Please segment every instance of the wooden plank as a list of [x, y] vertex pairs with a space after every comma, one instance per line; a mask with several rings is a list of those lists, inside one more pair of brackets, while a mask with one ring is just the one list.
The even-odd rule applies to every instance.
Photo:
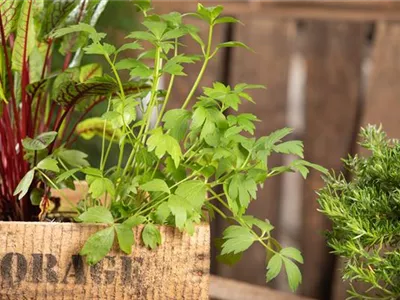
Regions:
[[[387, 20], [400, 20], [400, 2], [395, 0], [387, 1], [359, 1], [355, 0], [339, 1], [310, 1], [298, 0], [284, 1], [278, 0], [268, 1], [247, 1], [215, 0], [209, 1], [205, 0], [203, 3], [210, 6], [224, 5], [226, 14], [252, 14], [262, 12], [265, 16], [303, 19], [326, 20], [366, 21]], [[163, 5], [170, 11], [176, 10], [195, 11], [198, 1], [166, 0], [158, 0], [154, 3], [156, 7]]]
[[362, 124], [367, 125], [368, 123], [375, 124], [382, 124], [389, 137], [396, 138], [400, 138], [400, 120], [398, 113], [400, 110], [400, 86], [398, 80], [400, 76], [400, 61], [399, 57], [400, 49], [400, 23], [383, 23], [377, 25], [375, 44], [372, 55], [372, 67], [368, 82], [366, 98], [365, 114], [363, 118]]
[[265, 300], [269, 299], [274, 300], [311, 300], [311, 298], [302, 297], [292, 294], [276, 291], [269, 288], [253, 285], [238, 281], [211, 275], [210, 282], [210, 298], [216, 300]]
[[[346, 157], [351, 148], [354, 138], [359, 95], [363, 39], [363, 26], [359, 24], [310, 21], [306, 23], [304, 47], [304, 53], [307, 63], [306, 114], [305, 159], [324, 166], [330, 169], [341, 170], [342, 164], [340, 158]], [[317, 211], [318, 207], [315, 191], [322, 187], [323, 182], [319, 173], [312, 171], [306, 181], [304, 186], [302, 251], [305, 259], [302, 289], [304, 295], [321, 299], [329, 299], [334, 266], [334, 257], [329, 254], [322, 231], [328, 227], [328, 223], [325, 217]]]
[[0, 222], [1, 243], [0, 248], [1, 267], [0, 286], [0, 299], [18, 300], [23, 299], [53, 299], [68, 300], [105, 299], [114, 300], [157, 299], [208, 299], [209, 275], [209, 224], [196, 225], [194, 234], [181, 233], [178, 229], [168, 226], [159, 226], [163, 242], [157, 249], [151, 250], [144, 246], [141, 240], [142, 226], [133, 228], [136, 245], [128, 256], [115, 246], [103, 260], [90, 268], [78, 254], [90, 235], [104, 228], [102, 224], [86, 224], [46, 222]]
[[[246, 101], [241, 107], [241, 112], [255, 113], [262, 122], [257, 123], [256, 136], [269, 135], [274, 130], [285, 126], [286, 117], [287, 82], [291, 49], [291, 40], [295, 32], [295, 24], [291, 22], [283, 22], [266, 19], [263, 15], [259, 15], [238, 17], [246, 24], [236, 26], [233, 34], [232, 39], [244, 42], [254, 49], [256, 54], [243, 49], [232, 49], [232, 61], [230, 61], [230, 70], [229, 83], [233, 85], [242, 82], [267, 85], [269, 90], [258, 90], [251, 93], [258, 104], [255, 105]], [[259, 245], [255, 245], [245, 252], [242, 260], [233, 267], [229, 267], [218, 263], [217, 274], [226, 277], [261, 285], [265, 285], [265, 249]], [[281, 178], [277, 177], [269, 180], [258, 194], [258, 199], [250, 204], [249, 213], [261, 218], [269, 218], [272, 223], [277, 226], [279, 205]], [[271, 166], [281, 163], [281, 156], [272, 156], [269, 162]], [[222, 221], [219, 226], [220, 233], [226, 227]], [[275, 237], [278, 232], [274, 232]]]

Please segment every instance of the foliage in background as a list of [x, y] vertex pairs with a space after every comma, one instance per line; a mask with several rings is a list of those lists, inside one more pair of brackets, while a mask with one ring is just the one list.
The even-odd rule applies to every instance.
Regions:
[[[347, 181], [342, 174], [338, 175], [332, 174], [326, 178], [326, 185], [319, 193], [320, 210], [332, 220], [333, 228], [327, 235], [329, 245], [333, 248], [333, 252], [345, 259], [343, 278], [351, 282], [350, 298], [369, 299], [398, 299], [400, 295], [400, 253], [399, 249], [400, 235], [400, 183], [400, 142], [396, 140], [389, 140], [382, 129], [370, 126], [361, 131], [361, 146], [370, 151], [371, 155], [366, 157], [360, 156], [349, 157], [344, 162], [351, 175], [351, 179]], [[359, 283], [366, 284], [360, 287]]]
[[[88, 38], [87, 33], [79, 33], [58, 39], [51, 37], [54, 30], [64, 26], [85, 22], [94, 25], [105, 7], [107, 0], [56, 0], [52, 1], [34, 0], [21, 1], [13, 0], [1, 0], [0, 6], [0, 137], [0, 219], [31, 220], [37, 218], [38, 209], [34, 206], [40, 203], [44, 206], [48, 205], [49, 192], [42, 180], [47, 176], [44, 172], [56, 169], [52, 160], [41, 160], [54, 150], [57, 145], [70, 145], [73, 141], [73, 136], [66, 127], [74, 110], [79, 110], [81, 115], [85, 115], [100, 99], [101, 93], [94, 94], [82, 89], [77, 94], [76, 87], [79, 83], [82, 87], [95, 76], [101, 75], [102, 71], [100, 65], [92, 64], [79, 67], [82, 56], [81, 48], [86, 45]], [[71, 151], [58, 149], [59, 155], [70, 155]], [[27, 173], [31, 164], [37, 165], [37, 169]], [[19, 195], [18, 199], [13, 193], [15, 189]], [[16, 186], [22, 180], [25, 185]], [[64, 183], [71, 185], [71, 181]], [[42, 201], [43, 197], [48, 201]]]
[[[90, 25], [82, 23], [57, 30], [50, 36], [55, 39], [68, 38], [78, 33], [86, 35], [91, 42], [81, 50], [86, 54], [102, 57], [110, 67], [110, 74], [99, 75], [82, 83], [69, 79], [70, 84], [63, 88], [59, 101], [68, 105], [84, 90], [91, 96], [107, 96], [108, 105], [104, 115], [82, 120], [73, 132], [88, 140], [99, 135], [102, 139], [102, 149], [98, 167], [89, 167], [85, 153], [70, 149], [66, 156], [64, 147], [56, 147], [36, 161], [31, 161], [31, 169], [17, 187], [16, 194], [25, 194], [31, 186], [33, 171], [43, 177], [48, 187], [61, 188], [60, 183], [74, 179], [79, 174], [84, 174], [89, 187], [88, 193], [79, 204], [80, 215], [78, 221], [90, 223], [104, 223], [110, 226], [90, 236], [80, 254], [86, 255], [88, 264], [96, 264], [108, 253], [116, 239], [122, 251], [130, 254], [135, 240], [132, 227], [143, 224], [141, 238], [145, 246], [153, 249], [163, 242], [157, 225], [170, 225], [192, 234], [197, 223], [219, 214], [232, 224], [224, 232], [218, 246], [221, 250], [220, 261], [233, 263], [241, 258], [242, 253], [255, 243], [260, 243], [266, 250], [267, 282], [276, 277], [284, 266], [291, 290], [295, 290], [301, 282], [301, 273], [296, 263], [304, 263], [299, 250], [291, 247], [283, 248], [271, 234], [274, 227], [267, 221], [245, 214], [251, 202], [256, 199], [256, 193], [266, 180], [285, 172], [298, 171], [306, 178], [310, 167], [324, 172], [324, 168], [303, 160], [303, 145], [301, 141], [282, 141], [292, 130], [286, 127], [261, 138], [254, 137], [255, 123], [259, 121], [255, 115], [237, 112], [243, 101], [255, 102], [247, 91], [264, 87], [243, 83], [231, 87], [217, 82], [211, 87], [204, 87], [202, 95], [195, 100], [194, 95], [211, 59], [222, 49], [228, 47], [248, 47], [241, 42], [231, 41], [212, 46], [214, 29], [221, 24], [239, 22], [235, 18], [223, 16], [223, 6], [205, 8], [201, 3], [195, 13], [182, 14], [174, 12], [164, 15], [151, 14], [150, 1], [137, 1], [136, 6], [144, 14], [143, 29], [132, 32], [126, 37], [128, 41], [118, 48], [104, 41], [106, 34], [98, 32]], [[167, 109], [176, 76], [185, 76], [185, 64], [200, 63], [202, 67], [189, 93], [178, 109]], [[269, 167], [268, 159], [273, 152], [299, 156], [289, 166]], [[199, 47], [199, 55], [186, 55], [179, 39], [184, 36], [192, 37]], [[198, 34], [199, 29], [186, 21], [193, 17], [203, 20], [209, 27], [208, 37], [203, 41]], [[118, 145], [118, 161], [114, 166], [106, 167], [113, 145]], [[136, 57], [122, 58], [121, 53], [128, 50], [136, 50], [141, 53]], [[159, 90], [161, 76], [168, 78], [166, 90]], [[42, 216], [48, 212], [41, 199]], [[223, 213], [216, 205], [222, 205], [230, 214]], [[27, 155], [37, 155], [26, 146]], [[123, 80], [123, 73], [129, 73], [129, 80]], [[40, 137], [32, 140], [40, 141]]]

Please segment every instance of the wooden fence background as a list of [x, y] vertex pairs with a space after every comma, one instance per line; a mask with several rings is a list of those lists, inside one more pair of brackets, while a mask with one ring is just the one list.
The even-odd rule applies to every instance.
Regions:
[[[368, 123], [381, 123], [391, 137], [399, 137], [400, 85], [400, 2], [392, 1], [202, 1], [206, 5], [224, 4], [227, 15], [232, 15], [240, 19], [246, 25], [233, 24], [220, 26], [215, 41], [242, 40], [255, 50], [255, 54], [239, 49], [227, 49], [211, 64], [202, 85], [208, 85], [217, 80], [231, 85], [242, 82], [268, 85], [267, 91], [257, 91], [254, 95], [258, 105], [245, 104], [243, 109], [256, 114], [262, 121], [258, 127], [258, 134], [265, 135], [281, 127], [290, 126], [296, 128], [292, 137], [305, 141], [305, 159], [339, 171], [343, 170], [340, 158], [357, 151], [356, 141], [359, 127]], [[271, 179], [251, 207], [250, 212], [262, 218], [268, 218], [276, 226], [278, 239], [286, 244], [300, 247], [304, 255], [303, 280], [299, 294], [318, 299], [344, 299], [346, 286], [342, 284], [337, 270], [341, 263], [329, 253], [321, 232], [330, 226], [326, 219], [318, 213], [315, 192], [322, 184], [319, 174], [312, 172], [304, 183], [296, 173]], [[235, 267], [231, 268], [215, 263], [211, 266], [213, 273], [225, 277], [265, 286], [265, 255], [262, 248], [253, 247]], [[160, 11], [190, 11], [195, 9], [198, 1], [182, 1], [155, 1], [155, 7]], [[195, 65], [188, 72], [189, 76], [179, 81], [174, 96], [178, 101], [186, 95], [199, 66]], [[270, 286], [286, 290], [284, 278], [280, 278]], [[213, 233], [220, 234], [224, 225], [219, 219], [213, 226]], [[199, 51], [194, 43], [187, 41], [189, 51]], [[285, 162], [281, 156], [275, 156], [272, 163], [280, 164]], [[206, 34], [204, 26], [202, 34]]]

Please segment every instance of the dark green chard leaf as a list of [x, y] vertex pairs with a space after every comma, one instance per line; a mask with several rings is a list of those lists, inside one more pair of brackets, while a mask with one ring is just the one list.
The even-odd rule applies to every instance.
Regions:
[[45, 11], [44, 18], [42, 19], [41, 30], [38, 36], [40, 39], [50, 34], [62, 25], [69, 15], [79, 3], [79, 0], [54, 0], [46, 3], [45, 7], [44, 5]]
[[11, 32], [13, 32], [16, 28], [18, 20], [19, 13], [18, 12], [19, 7], [22, 3], [19, 1], [0, 0], [0, 16], [2, 21], [4, 33], [6, 39], [8, 38]]
[[27, 0], [22, 2], [17, 27], [17, 33], [13, 50], [12, 55], [12, 69], [21, 73], [23, 64], [28, 60], [29, 56], [33, 49], [35, 45], [35, 40], [36, 36], [34, 23], [33, 22], [33, 18], [29, 15], [33, 14], [34, 6], [34, 0]]

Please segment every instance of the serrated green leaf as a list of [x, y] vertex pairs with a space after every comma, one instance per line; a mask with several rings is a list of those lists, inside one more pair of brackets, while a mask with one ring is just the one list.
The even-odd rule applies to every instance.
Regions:
[[276, 153], [291, 154], [296, 155], [302, 158], [304, 157], [303, 152], [303, 143], [302, 141], [294, 140], [292, 141], [290, 141], [284, 142], [274, 146], [273, 149]]
[[94, 207], [91, 207], [85, 212], [80, 215], [79, 214], [78, 220], [85, 223], [99, 223], [112, 224], [114, 223], [114, 219], [111, 213], [106, 207], [102, 206], [98, 206]]
[[245, 91], [243, 90], [252, 89], [265, 89], [267, 88], [263, 85], [251, 84], [244, 83], [240, 83], [235, 86], [234, 90], [239, 93]]
[[84, 245], [82, 249], [79, 254], [83, 256], [87, 256], [86, 260], [89, 265], [93, 265], [97, 263], [107, 255], [110, 251], [112, 247], [114, 241], [115, 235], [114, 227], [109, 227], [99, 231], [90, 236]]
[[157, 246], [161, 244], [162, 240], [161, 239], [161, 235], [159, 230], [154, 224], [148, 223], [144, 228], [142, 232], [142, 239], [146, 247], [153, 249], [157, 248]]
[[167, 31], [162, 37], [162, 39], [163, 41], [180, 38], [186, 34], [186, 31], [181, 28], [175, 28], [175, 29]]
[[158, 224], [164, 224], [164, 223], [171, 213], [170, 208], [169, 210], [168, 203], [166, 202], [164, 202], [158, 206], [155, 212], [155, 220], [156, 220]]
[[141, 224], [144, 224], [146, 220], [147, 219], [143, 216], [133, 216], [127, 219], [127, 220], [123, 222], [124, 225], [130, 228], [132, 228]]
[[130, 38], [134, 39], [147, 41], [152, 42], [154, 42], [156, 39], [154, 35], [148, 32], [142, 31], [133, 31], [135, 32], [131, 32], [126, 38]]
[[247, 216], [242, 216], [242, 218], [248, 225], [252, 227], [254, 225], [258, 227], [262, 232], [262, 236], [263, 235], [266, 233], [268, 233], [274, 229], [274, 228], [268, 220], [262, 221], [264, 220], [261, 220], [249, 215], [245, 215]]
[[139, 11], [146, 12], [152, 9], [151, 0], [137, 0], [133, 3], [135, 3], [135, 5]]
[[268, 145], [272, 145], [276, 143], [294, 131], [290, 128], [283, 128], [273, 132], [269, 135], [267, 137], [267, 143]]
[[292, 291], [296, 291], [299, 285], [302, 281], [302, 276], [300, 271], [297, 265], [290, 260], [286, 258], [283, 258], [283, 262], [285, 266], [286, 273], [288, 278], [289, 286]]
[[251, 199], [256, 199], [257, 186], [256, 182], [250, 177], [246, 178], [244, 174], [239, 173], [233, 176], [230, 181], [228, 191], [230, 197], [234, 200], [239, 200], [240, 204], [243, 208], [247, 208], [249, 204]]
[[162, 120], [165, 122], [164, 127], [168, 130], [170, 130], [170, 135], [179, 141], [181, 141], [184, 137], [189, 127], [189, 121], [191, 116], [190, 112], [184, 109], [171, 109], [173, 110], [168, 110], [164, 115]]
[[58, 173], [60, 170], [58, 166], [58, 164], [57, 160], [53, 159], [49, 157], [46, 158], [42, 160], [38, 163], [37, 168], [44, 170], [48, 170], [51, 171]]
[[242, 252], [246, 250], [253, 244], [255, 240], [253, 235], [247, 228], [240, 226], [236, 225], [232, 225], [227, 228], [223, 233], [223, 237], [224, 241], [222, 248], [221, 255], [232, 253], [236, 254]]
[[130, 227], [124, 224], [115, 224], [115, 229], [120, 249], [127, 254], [131, 254], [132, 250], [132, 247], [134, 243], [134, 235], [132, 229], [132, 227]]
[[185, 206], [185, 201], [182, 197], [174, 195], [170, 195], [168, 202], [168, 207], [172, 214], [174, 215], [175, 219], [175, 226], [181, 230], [183, 230], [185, 223], [187, 219], [187, 212]]
[[112, 45], [106, 43], [100, 44], [99, 44], [94, 43], [84, 48], [83, 49], [86, 54], [108, 55], [109, 56], [113, 54], [116, 50], [116, 48]]
[[143, 48], [136, 40], [135, 42], [127, 43], [121, 46], [117, 51], [117, 53], [119, 53], [126, 50], [143, 50]]
[[161, 40], [162, 37], [167, 28], [167, 24], [163, 21], [153, 21], [147, 20], [141, 23], [152, 32], [155, 37], [159, 40]]
[[103, 177], [103, 172], [99, 169], [94, 168], [90, 167], [86, 167], [88, 168], [84, 168], [81, 170], [84, 174], [97, 177]]
[[298, 249], [291, 247], [286, 247], [288, 248], [284, 248], [280, 251], [280, 255], [281, 254], [286, 257], [289, 258], [293, 259], [300, 263], [304, 263], [304, 261], [300, 251]]
[[140, 186], [142, 190], [144, 190], [150, 192], [164, 192], [170, 194], [170, 190], [167, 184], [164, 180], [158, 179], [154, 179]]
[[179, 185], [178, 186], [175, 192], [175, 194], [181, 197], [197, 210], [201, 209], [203, 205], [206, 198], [206, 193], [207, 189], [205, 183], [199, 180], [190, 180], [185, 182], [184, 182]]
[[229, 17], [229, 16], [227, 17], [221, 17], [217, 19], [214, 23], [217, 24], [234, 23], [239, 23], [241, 22], [237, 19], [233, 17]]
[[76, 172], [80, 171], [80, 169], [79, 168], [75, 168], [66, 171], [62, 173], [56, 178], [56, 182], [57, 184], [73, 176]]
[[[235, 254], [231, 253], [222, 255], [223, 254], [220, 254], [216, 256], [216, 260], [221, 263], [231, 266], [232, 266], [241, 260], [243, 253], [242, 252]], [[220, 251], [221, 251], [224, 240], [221, 238], [216, 238], [215, 241], [215, 246], [219, 252]]]
[[148, 151], [154, 151], [156, 156], [159, 158], [161, 158], [167, 153], [171, 155], [171, 157], [174, 161], [176, 167], [178, 167], [182, 156], [181, 148], [177, 140], [171, 136], [163, 133], [161, 128], [156, 128], [153, 132], [147, 141]]
[[95, 198], [99, 198], [107, 192], [108, 193], [112, 196], [116, 195], [115, 194], [115, 188], [113, 183], [110, 179], [106, 178], [95, 178], [89, 185], [89, 190], [88, 192]]
[[31, 185], [34, 178], [35, 170], [33, 169], [26, 173], [17, 186], [15, 190], [13, 195], [15, 196], [19, 194], [18, 199], [21, 200], [27, 193]]
[[221, 44], [217, 45], [217, 49], [226, 48], [232, 48], [237, 47], [244, 48], [251, 51], [253, 50], [245, 44], [241, 42], [237, 41], [228, 41], [230, 42], [219, 43]]
[[84, 23], [80, 23], [78, 24], [72, 25], [65, 28], [61, 28], [55, 31], [52, 35], [53, 38], [58, 38], [65, 35], [72, 33], [79, 32], [86, 32], [90, 34], [96, 34], [97, 32], [94, 27], [88, 24]]
[[55, 153], [62, 161], [73, 167], [88, 167], [89, 163], [86, 159], [88, 155], [80, 151], [76, 150], [69, 150], [63, 149]]
[[269, 261], [267, 267], [266, 281], [268, 282], [274, 279], [280, 272], [282, 268], [282, 264], [283, 262], [282, 257], [278, 254], [274, 254]]

